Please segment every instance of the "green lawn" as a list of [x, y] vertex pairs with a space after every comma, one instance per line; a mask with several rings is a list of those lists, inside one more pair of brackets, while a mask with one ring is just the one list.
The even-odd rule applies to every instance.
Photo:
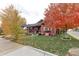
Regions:
[[17, 41], [25, 45], [29, 45], [43, 50], [46, 51], [59, 55], [66, 55], [68, 50], [73, 47], [79, 47], [79, 40], [77, 40], [73, 38], [66, 34], [60, 34], [62, 35], [57, 36], [59, 35], [55, 36], [51, 36], [53, 37], [49, 36], [50, 37], [45, 36], [39, 36], [35, 35], [30, 38], [32, 39], [24, 39]]

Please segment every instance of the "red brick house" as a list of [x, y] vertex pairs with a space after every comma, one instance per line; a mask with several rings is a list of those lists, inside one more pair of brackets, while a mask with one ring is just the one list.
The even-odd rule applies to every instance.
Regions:
[[44, 20], [40, 20], [40, 21], [34, 24], [30, 24], [26, 25], [28, 32], [34, 34], [44, 35], [48, 36], [52, 36], [56, 34], [56, 29], [54, 28], [55, 29], [45, 27], [43, 21]]
[[47, 36], [52, 36], [56, 34], [56, 29], [49, 28], [44, 26], [44, 24], [42, 24], [40, 28], [40, 33]]

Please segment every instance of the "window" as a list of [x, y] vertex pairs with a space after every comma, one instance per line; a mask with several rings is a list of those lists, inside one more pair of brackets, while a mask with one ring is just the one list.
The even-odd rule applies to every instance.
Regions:
[[44, 26], [44, 31], [49, 31], [49, 28], [45, 27]]

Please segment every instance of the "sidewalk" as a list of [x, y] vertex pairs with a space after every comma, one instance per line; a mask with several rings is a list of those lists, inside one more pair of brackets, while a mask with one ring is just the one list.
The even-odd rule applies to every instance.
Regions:
[[18, 49], [9, 53], [8, 53], [5, 55], [3, 56], [58, 56], [53, 54], [52, 54], [48, 52], [43, 51], [32, 47], [30, 46], [25, 46], [23, 47]]
[[16, 43], [10, 41], [3, 38], [0, 38], [0, 57], [1, 55], [4, 56], [58, 56], [51, 53], [45, 51], [39, 50], [41, 49], [34, 48], [30, 46], [26, 46]]
[[24, 46], [10, 41], [3, 38], [0, 38], [0, 55], [3, 55], [15, 50], [22, 47]]
[[77, 39], [78, 41], [79, 39], [79, 32], [73, 31], [68, 31], [67, 33], [71, 36]]

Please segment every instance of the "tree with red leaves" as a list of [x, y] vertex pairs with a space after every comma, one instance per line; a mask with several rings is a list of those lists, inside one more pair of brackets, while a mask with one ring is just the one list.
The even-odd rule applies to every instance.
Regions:
[[79, 26], [79, 4], [75, 3], [63, 3], [55, 4], [51, 3], [48, 7], [48, 10], [47, 8], [44, 14], [45, 15], [44, 22], [45, 26], [49, 28], [63, 29], [68, 29], [75, 28]]

